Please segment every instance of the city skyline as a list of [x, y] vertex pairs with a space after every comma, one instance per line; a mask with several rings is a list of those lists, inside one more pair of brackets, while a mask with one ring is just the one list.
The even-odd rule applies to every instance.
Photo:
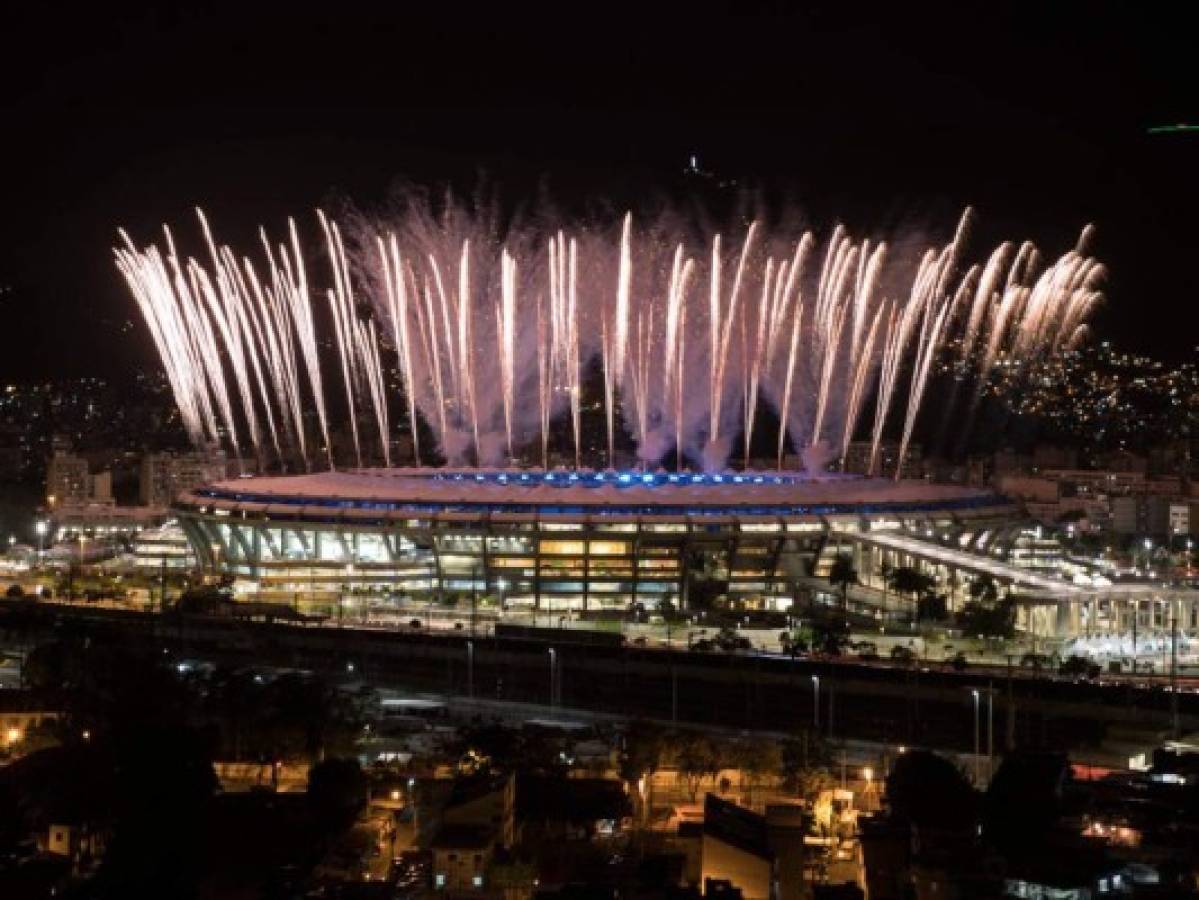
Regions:
[[883, 900], [1199, 897], [1199, 226], [1199, 81], [1185, 12], [1124, 2], [627, 4], [177, 3], [119, 2], [86, 6], [22, 4], [0, 16], [6, 214], [0, 218], [0, 470], [0, 897], [465, 900]]

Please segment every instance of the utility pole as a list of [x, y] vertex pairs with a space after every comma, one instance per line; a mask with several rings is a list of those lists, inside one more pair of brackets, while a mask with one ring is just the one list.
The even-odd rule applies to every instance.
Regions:
[[474, 641], [469, 639], [466, 643], [468, 656], [467, 657], [467, 686], [468, 696], [472, 701], [474, 697]]
[[1016, 717], [1013, 692], [1012, 670], [1013, 660], [1012, 654], [1007, 654], [1007, 719], [1005, 733], [1006, 748], [1009, 752], [1015, 750], [1015, 731]]
[[974, 717], [973, 773], [973, 781], [976, 788], [979, 786], [980, 780], [979, 763], [980, 751], [980, 726], [979, 691], [975, 688], [972, 692]]
[[1139, 613], [1139, 601], [1132, 601], [1133, 607], [1132, 636], [1132, 668], [1134, 676], [1138, 670], [1137, 655], [1137, 641]]
[[818, 735], [820, 732], [820, 677], [812, 674], [811, 679], [813, 686], [813, 695], [814, 699], [813, 712], [813, 724], [814, 732]]
[[988, 760], [987, 773], [989, 782], [994, 773], [994, 768], [993, 759], [994, 755], [993, 724], [993, 707], [994, 693], [993, 682], [989, 680], [988, 685], [987, 731], [987, 748]]
[[166, 587], [166, 559], [165, 555], [160, 558], [160, 605], [159, 610], [160, 614], [165, 613]]
[[828, 690], [829, 698], [828, 702], [829, 706], [828, 713], [828, 733], [831, 741], [834, 736], [835, 687], [835, 685], [830, 684]]
[[1171, 699], [1172, 725], [1172, 733], [1175, 740], [1180, 739], [1180, 727], [1178, 703], [1177, 658], [1177, 639], [1178, 635], [1177, 622], [1177, 601], [1174, 601], [1175, 608], [1171, 610]]
[[470, 632], [472, 639], [475, 635], [478, 592], [478, 567], [476, 563], [474, 570], [472, 579], [471, 600], [471, 611]]

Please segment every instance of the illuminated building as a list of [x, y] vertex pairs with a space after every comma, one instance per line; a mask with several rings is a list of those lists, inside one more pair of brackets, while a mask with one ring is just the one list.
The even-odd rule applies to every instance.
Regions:
[[686, 608], [697, 593], [738, 599], [768, 608], [785, 608], [793, 600], [797, 579], [809, 575], [831, 532], [999, 524], [1019, 516], [1018, 508], [995, 493], [962, 487], [846, 476], [757, 473], [698, 474], [369, 469], [356, 471], [232, 480], [185, 492], [174, 507], [204, 569], [233, 577], [245, 589], [302, 605], [328, 605], [348, 591], [384, 605], [393, 599], [493, 597], [506, 608], [521, 607], [555, 611], [625, 609], [635, 602], [651, 608], [666, 600]]

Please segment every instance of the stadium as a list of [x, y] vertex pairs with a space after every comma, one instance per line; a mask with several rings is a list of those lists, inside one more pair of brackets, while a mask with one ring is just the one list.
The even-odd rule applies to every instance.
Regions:
[[244, 478], [214, 484], [180, 495], [175, 511], [203, 566], [264, 600], [283, 600], [307, 611], [328, 613], [347, 596], [368, 607], [384, 608], [401, 600], [471, 601], [484, 597], [504, 608], [566, 613], [626, 610], [635, 603], [650, 611], [666, 601], [683, 610], [699, 603], [698, 592], [742, 602], [748, 607], [785, 610], [794, 598], [799, 580], [817, 573], [845, 534], [877, 532], [997, 533], [1020, 518], [1019, 508], [993, 492], [956, 486], [828, 474], [736, 473], [715, 474], [573, 471], [405, 469], [362, 469], [291, 476]]

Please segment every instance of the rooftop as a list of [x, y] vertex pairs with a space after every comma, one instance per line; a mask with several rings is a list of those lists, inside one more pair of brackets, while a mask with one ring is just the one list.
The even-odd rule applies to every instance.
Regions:
[[445, 824], [438, 829], [431, 842], [432, 849], [477, 850], [485, 849], [493, 843], [495, 836], [495, 832], [493, 828], [485, 826], [464, 824]]
[[295, 475], [232, 479], [193, 492], [191, 502], [218, 500], [223, 506], [232, 501], [248, 512], [265, 512], [270, 505], [370, 509], [383, 512], [399, 509], [549, 511], [688, 511], [725, 507], [731, 512], [768, 515], [815, 513], [859, 512], [861, 507], [877, 508], [994, 506], [1007, 503], [992, 492], [965, 487], [837, 474], [808, 474], [755, 472], [707, 473], [403, 469], [367, 469]]

